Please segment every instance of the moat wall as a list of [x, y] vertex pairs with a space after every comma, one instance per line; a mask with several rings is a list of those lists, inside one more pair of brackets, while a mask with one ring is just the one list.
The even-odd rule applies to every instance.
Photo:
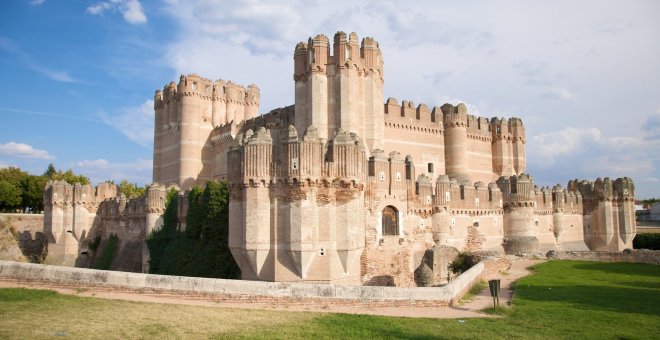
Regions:
[[0, 261], [0, 279], [17, 281], [80, 287], [94, 286], [135, 291], [172, 293], [191, 295], [210, 295], [228, 300], [239, 300], [247, 302], [260, 302], [284, 300], [294, 302], [305, 303], [356, 304], [388, 306], [446, 306], [457, 302], [481, 276], [485, 266], [482, 261], [443, 287], [425, 287], [409, 288], [339, 285], [331, 284], [293, 283], [216, 279], [158, 275], [100, 270]]

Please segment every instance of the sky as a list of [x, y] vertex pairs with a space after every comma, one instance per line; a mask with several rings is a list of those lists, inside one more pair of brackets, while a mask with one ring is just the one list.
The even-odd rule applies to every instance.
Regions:
[[0, 167], [15, 166], [34, 174], [42, 174], [51, 162], [57, 168], [87, 175], [94, 182], [125, 179], [140, 184], [151, 183], [154, 92], [182, 74], [196, 73], [208, 78], [230, 80], [245, 85], [255, 83], [261, 90], [260, 113], [294, 103], [293, 54], [295, 44], [321, 32], [331, 38], [336, 31], [355, 32], [361, 37], [372, 36], [379, 42], [385, 63], [384, 96], [431, 105], [465, 102], [472, 114], [488, 117], [521, 117], [526, 127], [528, 171], [539, 186], [565, 184], [571, 179], [631, 177], [635, 181], [637, 198], [660, 197], [660, 1], [390, 1], [164, 0], [111, 0], [107, 1], [3, 0], [0, 9]]

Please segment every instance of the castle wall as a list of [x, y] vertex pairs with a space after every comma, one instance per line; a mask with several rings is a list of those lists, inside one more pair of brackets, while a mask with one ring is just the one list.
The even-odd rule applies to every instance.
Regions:
[[[47, 184], [44, 193], [44, 207], [43, 230], [48, 242], [48, 253], [47, 262], [53, 264], [88, 267], [94, 264], [96, 256], [102, 252], [110, 235], [116, 234], [120, 242], [119, 250], [111, 268], [116, 270], [141, 271], [144, 260], [144, 241], [149, 232], [161, 225], [167, 189], [161, 185], [153, 185], [149, 187], [145, 196], [128, 200], [122, 194], [118, 194], [117, 186], [109, 183], [101, 183], [95, 188], [90, 185], [71, 185], [65, 182], [55, 181]], [[98, 237], [102, 240], [100, 247], [95, 251], [88, 246]]]
[[[368, 36], [359, 45], [357, 35], [338, 32], [332, 42], [322, 34], [294, 47], [295, 104], [257, 117], [258, 89], [254, 86], [243, 87], [229, 82], [212, 82], [194, 75], [182, 76], [178, 85], [172, 83], [155, 94], [156, 122], [154, 157], [154, 181], [179, 184], [184, 189], [208, 179], [227, 179], [231, 185], [229, 245], [245, 279], [276, 281], [299, 281], [408, 286], [443, 281], [448, 258], [436, 259], [460, 251], [515, 254], [593, 249], [618, 250], [630, 246], [635, 232], [634, 210], [631, 204], [634, 187], [629, 179], [570, 182], [568, 187], [537, 188], [526, 171], [525, 128], [520, 118], [487, 118], [470, 115], [465, 104], [434, 107], [390, 98], [383, 104], [383, 59], [378, 43]], [[55, 221], [50, 228], [59, 231], [68, 223], [66, 209], [50, 211]], [[159, 223], [155, 213], [145, 217], [151, 226]], [[185, 208], [179, 210], [182, 228]]]
[[216, 164], [227, 162], [216, 158], [217, 153], [224, 155], [227, 150], [216, 150], [209, 138], [213, 129], [229, 126], [230, 136], [234, 138], [237, 125], [246, 119], [251, 119], [257, 116], [259, 100], [259, 89], [253, 84], [246, 88], [230, 81], [219, 80], [215, 82], [193, 74], [186, 76], [181, 76], [178, 84], [170, 83], [162, 91], [158, 90], [154, 96], [155, 119], [154, 144], [154, 164], [153, 179], [155, 183], [174, 184], [186, 189], [210, 179], [224, 176], [227, 169], [219, 169]]
[[445, 162], [443, 129], [441, 115], [439, 108], [434, 108], [432, 112], [426, 105], [422, 104], [415, 108], [412, 102], [405, 100], [401, 106], [394, 98], [389, 98], [385, 104], [383, 149], [387, 152], [396, 151], [404, 155], [411, 155], [415, 162], [415, 172], [419, 174], [426, 173], [430, 176], [435, 176], [445, 174]]

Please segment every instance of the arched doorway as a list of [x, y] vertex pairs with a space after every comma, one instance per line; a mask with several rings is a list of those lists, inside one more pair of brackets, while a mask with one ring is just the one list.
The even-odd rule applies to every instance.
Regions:
[[392, 206], [386, 206], [382, 212], [382, 235], [398, 235], [398, 226], [399, 228], [398, 214], [397, 210]]

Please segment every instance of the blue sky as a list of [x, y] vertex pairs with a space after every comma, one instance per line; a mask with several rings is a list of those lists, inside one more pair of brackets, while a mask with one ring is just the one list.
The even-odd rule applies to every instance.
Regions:
[[660, 1], [414, 1], [181, 1], [115, 0], [105, 1], [5, 0], [0, 7], [0, 166], [18, 166], [35, 174], [42, 173], [51, 161], [59, 169], [69, 169], [89, 176], [94, 182], [125, 179], [142, 184], [151, 182], [153, 92], [181, 74], [196, 73], [209, 78], [231, 80], [246, 85], [254, 82], [261, 88], [261, 112], [293, 103], [292, 56], [294, 44], [320, 32], [331, 37], [338, 29], [378, 39], [385, 59], [385, 96], [432, 106], [465, 101], [473, 115], [522, 117], [527, 130], [528, 171], [539, 185], [567, 184], [568, 179], [629, 176], [635, 180], [638, 198], [660, 196]]

